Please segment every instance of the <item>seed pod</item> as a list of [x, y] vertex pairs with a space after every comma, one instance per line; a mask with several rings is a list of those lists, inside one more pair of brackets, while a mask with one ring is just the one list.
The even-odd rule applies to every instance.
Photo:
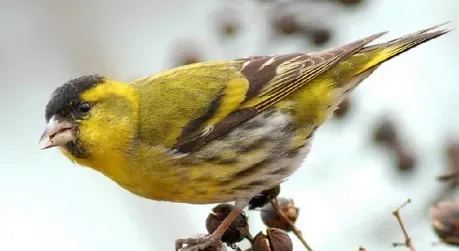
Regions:
[[269, 228], [267, 231], [268, 239], [270, 244], [271, 250], [272, 251], [292, 251], [293, 249], [293, 245], [292, 241], [287, 232], [284, 231], [280, 229], [274, 228]]
[[449, 141], [451, 142], [448, 142], [446, 151], [447, 157], [451, 165], [459, 165], [459, 143], [454, 141]]
[[284, 14], [275, 19], [274, 24], [274, 26], [275, 30], [276, 30], [282, 34], [287, 35], [295, 34], [299, 31], [299, 27], [296, 19], [294, 15], [292, 14]]
[[200, 61], [200, 60], [198, 55], [192, 52], [187, 53], [183, 54], [180, 60], [180, 64], [182, 65], [186, 65], [196, 63]]
[[[249, 234], [249, 230], [248, 219], [242, 211], [241, 214], [232, 222], [230, 226], [224, 234], [221, 240], [228, 245], [231, 245], [238, 242], [242, 241]], [[234, 205], [223, 203], [225, 204], [220, 204], [213, 208], [211, 213], [208, 216], [206, 220], [206, 228], [209, 234], [212, 234], [235, 207]]]
[[[268, 227], [277, 228], [287, 231], [291, 231], [290, 225], [279, 215], [275, 211], [275, 210], [271, 204], [272, 203], [268, 203], [262, 208], [261, 215], [263, 223]], [[293, 223], [295, 222], [298, 216], [299, 209], [294, 205], [294, 200], [280, 197], [278, 199], [279, 204], [279, 208], [288, 219]]]
[[223, 8], [217, 12], [217, 22], [219, 31], [222, 35], [226, 37], [230, 37], [236, 35], [239, 31], [241, 27], [241, 22], [240, 24], [241, 17], [240, 13], [235, 9], [227, 6]]
[[331, 36], [331, 31], [330, 31], [327, 29], [313, 29], [315, 30], [311, 31], [311, 38], [314, 45], [319, 46], [320, 46], [326, 43], [330, 40]]
[[444, 201], [437, 202], [430, 210], [431, 223], [436, 233], [442, 242], [451, 245], [455, 246], [459, 246], [459, 202], [450, 200], [442, 200]]
[[267, 190], [261, 192], [261, 194], [255, 196], [250, 200], [249, 205], [249, 210], [257, 208], [262, 207], [268, 203], [273, 199], [278, 196], [278, 195], [280, 192], [280, 185], [277, 185], [277, 186], [271, 189]]
[[171, 56], [171, 60], [173, 60], [173, 64], [176, 66], [186, 65], [196, 63], [202, 61], [202, 52], [199, 43], [191, 39], [183, 39], [183, 40], [176, 42], [171, 51], [174, 53]]
[[239, 27], [234, 23], [226, 22], [227, 23], [222, 23], [221, 26], [222, 33], [227, 36], [232, 36], [236, 34], [238, 30]]
[[334, 118], [338, 118], [339, 119], [345, 117], [348, 113], [351, 107], [351, 102], [349, 97], [346, 97], [339, 105], [337, 109], [334, 112]]
[[271, 251], [267, 237], [261, 232], [260, 232], [254, 237], [252, 247], [253, 247], [253, 251]]
[[413, 170], [416, 164], [416, 161], [412, 154], [409, 154], [406, 150], [402, 150], [404, 151], [397, 152], [398, 158], [398, 170], [402, 172]]
[[394, 124], [389, 120], [387, 119], [383, 119], [383, 120], [375, 129], [375, 131], [373, 137], [374, 141], [379, 144], [385, 144], [391, 146], [395, 145], [398, 141], [398, 136], [396, 132]]
[[[450, 173], [458, 173], [459, 171], [459, 142], [455, 141], [451, 141], [447, 143], [446, 151]], [[459, 185], [459, 176], [455, 175], [457, 176], [452, 177], [450, 180], [451, 187], [455, 187]]]

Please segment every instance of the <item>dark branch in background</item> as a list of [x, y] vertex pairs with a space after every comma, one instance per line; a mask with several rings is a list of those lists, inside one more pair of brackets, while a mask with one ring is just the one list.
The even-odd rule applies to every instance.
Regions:
[[276, 213], [288, 224], [289, 224], [292, 230], [297, 237], [308, 251], [313, 251], [313, 250], [305, 240], [302, 235], [301, 231], [297, 228], [295, 224], [290, 221], [280, 209], [279, 204], [277, 197], [271, 201], [271, 204], [275, 210]]
[[440, 181], [449, 183], [449, 188], [452, 189], [456, 188], [459, 184], [459, 142], [457, 141], [450, 141], [446, 143], [445, 151], [445, 155], [447, 158], [447, 165], [450, 170], [449, 170], [447, 174], [439, 176], [438, 179]]
[[443, 153], [447, 160], [447, 167], [449, 170], [443, 174], [436, 177], [437, 180], [447, 185], [444, 186], [436, 193], [434, 198], [426, 206], [431, 209], [431, 205], [443, 200], [447, 198], [453, 197], [459, 184], [459, 141], [450, 139], [444, 146], [444, 153]]
[[397, 170], [401, 173], [407, 174], [415, 168], [416, 164], [416, 160], [414, 155], [411, 151], [408, 145], [403, 141], [401, 136], [396, 128], [396, 124], [393, 120], [386, 116], [379, 119], [381, 120], [377, 123], [379, 123], [375, 129], [373, 136], [373, 141], [379, 145], [384, 146], [394, 153], [397, 159]]
[[359, 251], [368, 251], [362, 246], [360, 246], [359, 249]]
[[441, 175], [436, 178], [440, 181], [447, 182], [452, 180], [456, 178], [459, 178], [459, 172], [453, 172], [453, 173]]
[[405, 202], [394, 211], [392, 213], [396, 218], [399, 224], [405, 238], [405, 242], [403, 243], [393, 243], [393, 246], [396, 247], [401, 246], [405, 246], [411, 250], [412, 251], [416, 251], [416, 250], [413, 245], [412, 241], [407, 231], [400, 214], [400, 210], [409, 203], [411, 202], [411, 199], [409, 199]]

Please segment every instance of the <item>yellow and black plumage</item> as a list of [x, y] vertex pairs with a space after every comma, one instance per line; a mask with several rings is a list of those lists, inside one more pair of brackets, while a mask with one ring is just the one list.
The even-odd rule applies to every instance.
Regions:
[[[237, 209], [242, 210], [253, 196], [262, 191], [274, 187], [292, 174], [306, 157], [314, 131], [328, 119], [345, 96], [384, 62], [420, 44], [449, 32], [436, 26], [384, 43], [368, 46], [366, 45], [386, 33], [379, 33], [336, 48], [318, 52], [244, 58], [227, 61], [204, 62], [179, 67], [127, 83], [96, 75], [84, 76], [69, 81], [54, 92], [46, 108], [46, 118], [48, 126], [42, 138], [50, 138], [45, 148], [58, 146], [69, 159], [79, 164], [91, 167], [101, 172], [131, 192], [148, 199], [198, 204], [236, 201]], [[233, 212], [214, 234], [200, 240], [188, 239], [179, 241], [191, 244], [186, 250], [196, 250], [216, 242], [238, 212]]]

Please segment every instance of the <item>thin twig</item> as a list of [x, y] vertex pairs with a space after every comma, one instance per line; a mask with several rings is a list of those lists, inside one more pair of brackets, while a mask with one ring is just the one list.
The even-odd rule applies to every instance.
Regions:
[[254, 242], [253, 237], [249, 232], [245, 238], [252, 244], [253, 244], [253, 240]]
[[313, 251], [313, 250], [305, 240], [303, 237], [301, 232], [292, 221], [289, 220], [282, 211], [279, 206], [279, 203], [277, 197], [270, 201], [275, 211], [290, 227], [294, 233], [308, 251]]
[[459, 176], [459, 172], [453, 172], [449, 174], [445, 174], [443, 175], [437, 176], [437, 179], [440, 181], [445, 181], [443, 182], [449, 181], [455, 178], [458, 178]]
[[406, 229], [406, 228], [400, 215], [400, 210], [409, 203], [411, 202], [411, 199], [409, 199], [405, 202], [394, 211], [392, 213], [396, 218], [404, 235], [405, 239], [405, 242], [403, 243], [393, 243], [393, 246], [396, 247], [401, 246], [405, 246], [411, 250], [409, 251], [416, 251]]

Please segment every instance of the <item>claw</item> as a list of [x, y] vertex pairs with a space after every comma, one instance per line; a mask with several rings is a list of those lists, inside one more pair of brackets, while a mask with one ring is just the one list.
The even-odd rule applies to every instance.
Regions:
[[[176, 251], [204, 251], [206, 248], [211, 247], [215, 248], [218, 251], [227, 251], [226, 247], [222, 244], [221, 238], [231, 224], [248, 204], [250, 199], [242, 199], [236, 200], [236, 207], [232, 209], [229, 215], [227, 215], [225, 219], [212, 234], [205, 235], [201, 237], [195, 238], [191, 238], [177, 239], [175, 244], [176, 248]], [[182, 246], [186, 244], [185, 248]]]
[[[218, 251], [225, 251], [227, 250], [220, 239], [215, 238], [213, 235], [209, 234], [210, 235], [206, 235], [196, 238], [183, 238], [177, 239], [175, 243], [175, 247], [176, 251], [202, 251], [209, 247], [214, 247]], [[182, 246], [187, 245], [184, 247]]]

